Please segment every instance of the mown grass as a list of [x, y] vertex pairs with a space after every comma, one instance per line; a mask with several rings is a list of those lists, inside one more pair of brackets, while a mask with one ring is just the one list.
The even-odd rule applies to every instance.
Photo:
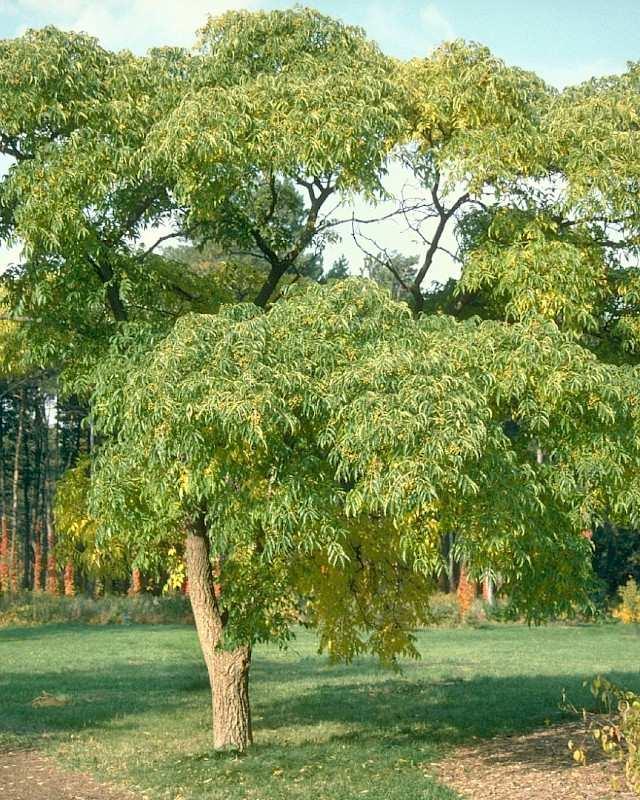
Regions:
[[[435, 629], [419, 634], [422, 661], [403, 663], [403, 674], [388, 673], [367, 659], [350, 666], [332, 666], [317, 654], [314, 635], [302, 630], [287, 653], [270, 647], [257, 648], [252, 676], [256, 745], [246, 757], [220, 756], [211, 750], [209, 689], [194, 630], [184, 626], [63, 626], [0, 629], [0, 742], [28, 741], [51, 753], [66, 764], [133, 787], [149, 798], [228, 800], [344, 800], [361, 797], [389, 800], [451, 800], [455, 796], [429, 776], [434, 759], [461, 743], [505, 733], [523, 732], [561, 719], [558, 703], [564, 688], [576, 702], [589, 702], [581, 681], [600, 672], [639, 690], [640, 636], [621, 625], [531, 628], [504, 625], [477, 629]], [[34, 707], [30, 702], [44, 692], [65, 697], [66, 705]]]

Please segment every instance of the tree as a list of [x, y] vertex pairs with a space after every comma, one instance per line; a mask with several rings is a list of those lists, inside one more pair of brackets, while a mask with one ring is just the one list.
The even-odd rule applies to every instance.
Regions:
[[[14, 160], [0, 184], [0, 238], [25, 244], [25, 259], [5, 276], [12, 314], [21, 318], [20, 334], [45, 362], [65, 363], [71, 382], [89, 371], [120, 322], [137, 320], [165, 330], [185, 311], [211, 312], [230, 298], [224, 283], [185, 269], [184, 264], [157, 254], [157, 247], [171, 238], [187, 238], [199, 244], [211, 241], [225, 253], [241, 251], [267, 265], [251, 298], [261, 307], [270, 302], [284, 276], [314, 268], [314, 258], [333, 231], [328, 202], [342, 194], [361, 190], [371, 197], [378, 191], [386, 157], [401, 127], [394, 62], [386, 57], [359, 31], [307, 9], [252, 14], [231, 12], [206, 24], [196, 53], [167, 48], [151, 51], [143, 57], [105, 51], [93, 38], [48, 28], [0, 43], [0, 90], [7, 101], [0, 110], [0, 151]], [[151, 246], [143, 244], [143, 234], [158, 228], [158, 236]], [[88, 391], [83, 375], [73, 389]]]
[[[266, 315], [251, 305], [237, 306], [215, 316], [185, 316], [167, 337], [142, 341], [137, 331], [122, 332], [110, 359], [101, 364], [93, 408], [95, 424], [108, 441], [98, 458], [92, 490], [95, 516], [106, 540], [136, 529], [135, 545], [155, 553], [158, 543], [179, 529], [183, 532], [191, 600], [212, 686], [215, 746], [244, 749], [251, 740], [247, 685], [252, 645], [261, 640], [287, 641], [295, 594], [311, 597], [310, 618], [320, 629], [321, 646], [337, 659], [370, 651], [391, 662], [398, 654], [415, 655], [412, 630], [428, 618], [428, 595], [442, 558], [441, 537], [456, 527], [460, 549], [474, 568], [499, 570], [514, 606], [533, 619], [573, 608], [584, 592], [590, 545], [579, 534], [584, 516], [638, 502], [632, 485], [640, 454], [623, 431], [634, 423], [626, 371], [603, 365], [550, 324], [457, 323], [450, 318], [425, 317], [415, 322], [408, 310], [370, 282], [349, 280], [292, 292]], [[538, 462], [529, 442], [539, 437], [554, 454], [553, 465]], [[504, 433], [504, 420], [517, 420], [520, 432], [511, 438]], [[595, 440], [607, 459], [593, 466]]]
[[355, 225], [356, 240], [366, 239], [365, 253], [389, 270], [417, 313], [428, 312], [435, 307], [447, 313], [459, 313], [472, 299], [464, 291], [452, 297], [451, 286], [434, 300], [431, 282], [434, 267], [443, 256], [460, 269], [461, 259], [454, 240], [466, 218], [474, 212], [495, 206], [519, 207], [521, 185], [546, 176], [549, 168], [543, 157], [541, 119], [545, 109], [551, 102], [555, 92], [532, 73], [507, 65], [480, 44], [453, 41], [442, 45], [429, 56], [399, 64], [396, 80], [401, 94], [403, 129], [397, 140], [394, 155], [411, 176], [411, 197], [403, 191], [394, 214], [402, 216], [412, 237], [421, 239], [424, 250], [417, 268], [405, 276], [396, 270], [392, 254], [387, 254], [370, 235], [362, 238], [358, 232], [361, 226]]
[[[393, 65], [361, 32], [305, 9], [265, 15], [230, 14], [209, 23], [196, 53], [170, 48], [151, 51], [144, 57], [106, 51], [91, 37], [47, 28], [0, 42], [0, 152], [13, 161], [0, 182], [0, 240], [24, 245], [21, 261], [3, 276], [13, 347], [27, 351], [30, 362], [60, 377], [56, 391], [87, 402], [92, 386], [92, 368], [105, 352], [111, 335], [125, 322], [136, 322], [165, 334], [184, 312], [213, 312], [224, 302], [253, 299], [262, 304], [276, 298], [282, 283], [320, 275], [322, 244], [332, 237], [329, 215], [323, 217], [328, 199], [361, 189], [373, 195], [399, 123], [394, 103]], [[181, 254], [158, 252], [170, 239], [187, 240], [226, 258], [211, 270], [186, 267]], [[43, 546], [54, 537], [51, 514], [43, 511], [41, 528], [49, 531]], [[210, 116], [195, 113], [201, 102], [213, 102]], [[50, 492], [45, 491], [45, 506], [51, 510]]]
[[[624, 427], [635, 429], [635, 280], [626, 260], [637, 244], [636, 158], [637, 71], [558, 94], [530, 73], [507, 66], [483, 47], [456, 41], [408, 64], [387, 58], [360, 32], [305, 8], [267, 13], [230, 13], [208, 21], [195, 52], [159, 49], [142, 58], [105, 51], [92, 38], [46, 28], [0, 44], [0, 150], [15, 160], [0, 184], [0, 238], [25, 243], [24, 261], [7, 275], [9, 315], [17, 326], [16, 340], [42, 368], [62, 368], [63, 385], [90, 403], [103, 443], [92, 467], [90, 515], [100, 542], [128, 540], [139, 568], [185, 547], [191, 593], [216, 705], [215, 744], [244, 748], [250, 739], [247, 679], [252, 644], [262, 639], [286, 640], [295, 593], [307, 596], [325, 648], [337, 658], [371, 650], [387, 660], [412, 651], [410, 630], [423, 619], [431, 576], [441, 566], [440, 538], [456, 530], [460, 556], [470, 568], [499, 570], [515, 606], [534, 619], [573, 607], [586, 582], [589, 544], [579, 533], [604, 513], [623, 522], [636, 514], [637, 455]], [[347, 280], [281, 296], [337, 228], [332, 202], [357, 193], [376, 199], [392, 154], [400, 156], [429, 194], [411, 225], [426, 249], [416, 271], [384, 260], [416, 317], [375, 287]], [[211, 249], [215, 269], [191, 268], [158, 248], [172, 237]], [[433, 294], [426, 285], [438, 253], [458, 259], [462, 279]], [[241, 281], [219, 256], [241, 259]], [[461, 246], [453, 253], [444, 235], [455, 228]], [[253, 305], [222, 306], [251, 298]]]
[[395, 252], [386, 252], [375, 255], [366, 255], [362, 275], [374, 281], [388, 289], [393, 298], [410, 301], [411, 295], [404, 287], [411, 284], [415, 279], [417, 271], [416, 265], [419, 257], [407, 257]]
[[[250, 250], [268, 264], [268, 275], [253, 301], [264, 307], [274, 294], [283, 276], [298, 264], [301, 255], [314, 242], [321, 242], [331, 235], [332, 219], [325, 211], [328, 202], [344, 192], [362, 192], [373, 198], [379, 191], [386, 158], [402, 126], [394, 62], [383, 56], [358, 28], [347, 27], [308, 8], [265, 13], [232, 12], [210, 20], [200, 34], [201, 67], [198, 77], [175, 110], [151, 131], [147, 144], [147, 164], [152, 171], [168, 174], [179, 199], [188, 209], [189, 224], [204, 238], [210, 238], [227, 250]], [[292, 226], [283, 225], [282, 205], [290, 205], [293, 187], [304, 193], [304, 215]]]
[[340, 280], [349, 276], [349, 266], [347, 258], [343, 255], [336, 259], [330, 268], [326, 273], [323, 280]]

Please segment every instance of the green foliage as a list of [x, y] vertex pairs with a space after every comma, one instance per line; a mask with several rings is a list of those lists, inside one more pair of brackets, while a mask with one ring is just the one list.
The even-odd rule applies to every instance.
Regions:
[[[103, 540], [133, 531], [140, 552], [154, 552], [164, 536], [174, 535], [199, 508], [207, 512], [212, 552], [223, 555], [220, 581], [230, 600], [228, 629], [250, 639], [285, 637], [292, 591], [309, 595], [323, 645], [336, 657], [351, 658], [367, 649], [387, 659], [412, 651], [411, 630], [428, 618], [427, 596], [441, 565], [440, 536], [456, 529], [462, 551], [475, 570], [491, 569], [500, 574], [515, 611], [533, 619], [569, 612], [585, 600], [591, 547], [579, 530], [605, 510], [637, 514], [636, 487], [639, 455], [628, 433], [636, 414], [626, 370], [605, 366], [543, 319], [512, 325], [437, 317], [415, 318], [370, 281], [352, 279], [291, 292], [266, 315], [249, 305], [232, 306], [217, 315], [182, 317], [168, 337], [142, 342], [137, 330], [124, 331], [98, 372], [93, 405], [94, 422], [107, 441], [97, 461], [91, 511], [100, 522]], [[538, 445], [551, 455], [543, 465], [535, 460]], [[243, 591], [245, 576], [255, 591]], [[507, 420], [516, 428], [506, 436]]]
[[424, 167], [435, 167], [445, 175], [450, 189], [459, 181], [467, 183], [471, 193], [479, 192], [485, 184], [500, 186], [520, 175], [537, 176], [545, 169], [539, 157], [540, 117], [554, 91], [532, 73], [506, 65], [483, 46], [458, 40], [440, 45], [429, 58], [411, 60], [400, 68], [401, 83], [406, 93], [407, 140], [418, 143], [420, 151], [426, 158]]
[[311, 9], [296, 9], [270, 12], [231, 12], [209, 20], [200, 33], [200, 69], [193, 89], [151, 137], [148, 158], [162, 161], [174, 174], [181, 194], [190, 197], [208, 218], [222, 182], [229, 174], [243, 193], [255, 171], [291, 177], [336, 175], [342, 188], [377, 190], [377, 173], [400, 127], [393, 62], [381, 54], [360, 29], [346, 26]]
[[448, 593], [436, 592], [429, 597], [429, 625], [446, 626], [457, 626], [462, 624], [476, 626], [494, 622], [504, 622], [508, 616], [508, 601], [500, 598], [492, 606], [480, 599], [476, 599], [464, 616], [464, 620], [461, 616], [459, 599], [455, 593]]
[[603, 584], [604, 590], [609, 597], [616, 595], [618, 589], [632, 576], [636, 581], [640, 580], [640, 542], [638, 531], [606, 523], [594, 530], [594, 555], [593, 559], [594, 571]]
[[90, 466], [88, 458], [84, 458], [75, 468], [68, 470], [57, 484], [54, 510], [57, 536], [56, 550], [59, 559], [64, 563], [71, 561], [87, 575], [93, 578], [122, 578], [129, 573], [131, 560], [128, 543], [115, 540], [110, 542], [109, 548], [98, 548], [96, 541], [97, 521], [91, 517], [87, 505], [87, 497], [90, 486]]
[[[582, 713], [587, 725], [587, 733], [607, 755], [623, 762], [625, 767], [625, 773], [629, 787], [636, 792], [640, 792], [640, 696], [635, 692], [626, 690], [603, 676], [598, 676], [588, 685], [592, 695], [598, 703], [600, 714], [590, 714], [584, 709]], [[573, 753], [574, 760], [582, 764], [587, 763], [589, 752], [588, 746], [584, 743], [578, 746], [571, 740], [568, 747]]]
[[347, 258], [345, 256], [341, 256], [335, 261], [324, 277], [328, 280], [334, 279], [337, 280], [343, 279], [349, 276], [349, 266]]
[[414, 280], [417, 270], [418, 257], [404, 256], [396, 252], [391, 253], [380, 253], [376, 256], [369, 255], [365, 257], [364, 264], [360, 274], [387, 288], [394, 299], [410, 300], [406, 287]]
[[[236, 301], [238, 285], [254, 299], [263, 287], [265, 304], [284, 275], [320, 277], [319, 255], [332, 234], [319, 215], [324, 202], [335, 192], [377, 192], [385, 161], [400, 128], [393, 64], [361, 32], [306, 9], [253, 14], [232, 12], [208, 22], [195, 53], [169, 48], [152, 50], [143, 57], [105, 51], [92, 37], [45, 28], [0, 43], [0, 152], [13, 159], [0, 184], [0, 239], [25, 245], [21, 264], [6, 275], [11, 313], [23, 318], [17, 335], [39, 364], [63, 366], [69, 390], [86, 394], [90, 389], [89, 371], [104, 351], [117, 323], [134, 320], [165, 331], [185, 311], [214, 313], [221, 302]], [[157, 244], [169, 226], [182, 237], [260, 256], [263, 270], [238, 280], [235, 268], [196, 275], [179, 261], [160, 256], [142, 238], [158, 228]]]
[[507, 319], [522, 320], [533, 314], [554, 320], [564, 329], [581, 332], [597, 329], [606, 290], [606, 281], [602, 250], [580, 229], [563, 227], [551, 217], [533, 211], [527, 212], [511, 209], [497, 209], [487, 216], [481, 238], [476, 227], [474, 243], [465, 262], [464, 274], [458, 286], [459, 291], [476, 291], [487, 287]]
[[[187, 308], [214, 311], [220, 296], [196, 277], [177, 273], [174, 266], [142, 247], [139, 238], [145, 228], [167, 221], [175, 208], [166, 187], [153, 176], [141, 174], [140, 150], [150, 127], [176, 99], [176, 88], [186, 79], [187, 55], [178, 51], [153, 51], [141, 60], [126, 52], [114, 54], [102, 49], [92, 37], [47, 28], [0, 42], [0, 150], [14, 159], [0, 185], [0, 234], [4, 240], [24, 244], [22, 263], [4, 275], [11, 313], [23, 318], [15, 333], [36, 362], [48, 368], [64, 365], [69, 382], [85, 373], [105, 349], [115, 322], [132, 316], [163, 328], [185, 305], [185, 299], [192, 298]], [[72, 388], [87, 391], [79, 383]]]
[[[628, 524], [640, 520], [636, 349], [640, 285], [629, 259], [638, 253], [637, 65], [621, 75], [557, 93], [532, 74], [506, 65], [483, 46], [456, 41], [406, 65], [384, 56], [361, 32], [307, 8], [268, 12], [231, 12], [207, 21], [195, 50], [153, 49], [145, 57], [107, 52], [93, 38], [49, 28], [0, 42], [0, 151], [14, 160], [0, 183], [0, 238], [24, 243], [24, 262], [6, 275], [6, 306], [22, 323], [6, 340], [6, 363], [64, 368], [65, 386], [86, 397], [95, 387], [93, 417], [103, 441], [85, 514], [86, 478], [76, 473], [62, 489], [60, 514], [70, 542], [86, 553], [119, 546], [149, 573], [179, 563], [184, 528], [193, 514], [207, 514], [212, 550], [220, 556], [230, 641], [286, 640], [297, 593], [304, 591], [323, 646], [338, 659], [373, 651], [386, 660], [414, 652], [411, 630], [428, 618], [426, 599], [441, 566], [440, 537], [459, 530], [460, 553], [474, 569], [500, 572], [516, 612], [535, 620], [574, 610], [586, 600], [590, 544], [578, 533], [605, 518]], [[434, 200], [424, 218], [458, 227], [462, 278], [415, 309], [482, 315], [462, 323], [435, 313], [415, 319], [381, 289], [346, 278], [323, 289], [297, 284], [266, 316], [250, 305], [224, 306], [248, 298], [264, 308], [301, 275], [319, 278], [319, 258], [334, 229], [326, 201], [358, 192], [376, 199], [391, 155], [399, 154]], [[193, 264], [193, 253], [155, 252], [165, 229], [209, 249], [212, 265]], [[395, 259], [402, 281], [386, 281], [397, 297], [408, 295], [401, 283], [424, 280], [428, 266]], [[156, 245], [143, 246], [143, 238], [156, 228]]]
[[549, 93], [544, 106], [538, 108], [530, 160], [510, 180], [510, 187], [491, 202], [477, 207], [461, 224], [460, 233], [464, 256], [463, 274], [457, 292], [483, 293], [490, 297], [489, 315], [521, 319], [534, 312], [554, 320], [563, 328], [582, 337], [582, 342], [608, 361], [636, 363], [638, 346], [638, 303], [640, 296], [637, 271], [634, 267], [640, 250], [640, 220], [637, 189], [638, 171], [637, 119], [640, 112], [637, 64], [630, 64], [625, 74], [590, 81], [557, 94]]

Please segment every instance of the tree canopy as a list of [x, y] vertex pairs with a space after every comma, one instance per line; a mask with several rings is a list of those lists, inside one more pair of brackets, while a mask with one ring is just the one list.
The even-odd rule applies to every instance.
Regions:
[[[373, 284], [352, 279], [290, 293], [266, 315], [251, 305], [237, 305], [212, 316], [185, 316], [161, 342], [141, 342], [137, 333], [122, 332], [111, 358], [102, 364], [93, 406], [95, 421], [108, 443], [101, 452], [94, 481], [95, 512], [106, 536], [135, 527], [139, 547], [153, 547], [163, 531], [170, 535], [199, 513], [206, 515], [212, 551], [222, 556], [219, 578], [230, 637], [248, 640], [284, 635], [276, 611], [284, 612], [296, 591], [309, 595], [328, 650], [344, 658], [369, 648], [386, 658], [410, 650], [410, 633], [425, 612], [424, 595], [440, 566], [440, 538], [455, 529], [472, 565], [498, 571], [517, 609], [535, 618], [572, 609], [583, 590], [589, 544], [578, 534], [604, 513], [637, 513], [638, 449], [629, 431], [637, 424], [627, 371], [604, 364], [540, 318], [516, 325], [426, 316], [417, 320]], [[548, 453], [547, 463], [536, 463], [536, 446]]]

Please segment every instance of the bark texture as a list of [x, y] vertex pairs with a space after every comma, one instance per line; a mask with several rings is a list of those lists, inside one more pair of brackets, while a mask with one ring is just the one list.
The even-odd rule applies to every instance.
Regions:
[[34, 563], [33, 586], [34, 592], [39, 593], [42, 591], [42, 551], [41, 532], [38, 526], [35, 531], [34, 552]]
[[213, 656], [212, 694], [214, 725], [214, 745], [216, 749], [231, 749], [243, 751], [252, 743], [252, 732], [249, 693], [249, 673], [251, 657], [251, 649], [246, 645], [230, 651], [217, 650]]
[[16, 593], [18, 588], [18, 532], [19, 522], [18, 518], [19, 498], [20, 461], [24, 427], [25, 395], [24, 388], [20, 395], [20, 401], [17, 430], [15, 444], [15, 449], [12, 484], [12, 529], [9, 560], [10, 579], [11, 591]]
[[74, 568], [73, 563], [70, 561], [66, 563], [64, 573], [64, 596], [75, 596], [75, 581]]
[[488, 605], [493, 606], [494, 604], [494, 587], [492, 578], [486, 575], [483, 580], [482, 589], [483, 599]]
[[10, 549], [9, 530], [6, 516], [3, 515], [1, 521], [0, 546], [0, 591], [4, 592], [9, 590], [10, 586], [10, 568], [9, 564], [10, 554]]
[[48, 508], [46, 521], [47, 531], [47, 556], [46, 579], [46, 592], [52, 595], [58, 595], [58, 590], [57, 560], [55, 553], [55, 534], [51, 517], [51, 512]]
[[142, 590], [142, 577], [140, 569], [134, 568], [131, 575], [131, 582], [128, 594], [131, 596], [139, 595]]
[[219, 750], [231, 750], [244, 751], [252, 742], [252, 734], [248, 684], [251, 653], [250, 646], [242, 646], [230, 651], [222, 650], [225, 616], [220, 604], [220, 591], [214, 589], [214, 578], [204, 517], [199, 517], [188, 524], [186, 532], [185, 555], [190, 598], [199, 639], [209, 676], [212, 695], [214, 747]]
[[464, 618], [471, 608], [476, 596], [476, 586], [475, 582], [471, 581], [469, 577], [467, 565], [463, 563], [460, 567], [460, 575], [458, 585], [457, 593], [460, 615]]

